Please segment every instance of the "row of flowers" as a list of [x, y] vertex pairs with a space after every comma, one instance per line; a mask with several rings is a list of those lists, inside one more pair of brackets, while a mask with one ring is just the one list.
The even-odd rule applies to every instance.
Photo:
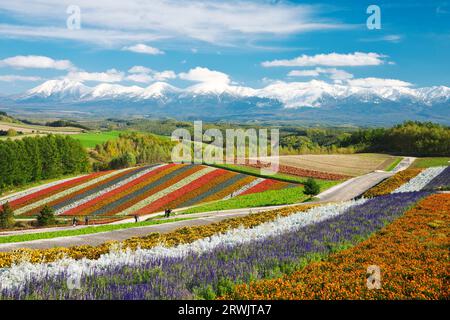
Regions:
[[[448, 237], [442, 236], [450, 233], [450, 194], [435, 194], [424, 199], [414, 208], [388, 226], [380, 233], [352, 248], [329, 256], [325, 261], [312, 263], [305, 268], [288, 275], [278, 278], [253, 282], [236, 286], [232, 291], [225, 294], [223, 298], [232, 299], [268, 299], [322, 299], [326, 300], [349, 299], [449, 299], [448, 284], [448, 262], [449, 258], [448, 245]], [[380, 289], [370, 291], [367, 286], [367, 268], [371, 265], [379, 266], [381, 275]]]
[[21, 215], [28, 212], [41, 207], [47, 204], [73, 194], [80, 191], [86, 190], [86, 188], [93, 186], [103, 181], [113, 177], [125, 171], [131, 169], [126, 169], [124, 170], [114, 171], [94, 178], [80, 185], [66, 189], [49, 197], [46, 197], [40, 200], [33, 202], [30, 204], [15, 210], [16, 215]]
[[[239, 239], [238, 242], [234, 242], [230, 239], [224, 238], [219, 241], [215, 241], [213, 246], [208, 246], [208, 242], [215, 238], [216, 236], [220, 238], [221, 235], [217, 235], [212, 237], [208, 239], [204, 239], [198, 238], [196, 239], [202, 239], [197, 241], [198, 243], [193, 243], [194, 250], [180, 246], [176, 248], [169, 252], [173, 252], [169, 256], [173, 258], [172, 254], [175, 249], [180, 250], [183, 252], [191, 252], [186, 254], [182, 257], [192, 256], [192, 254], [198, 254], [202, 253], [209, 252], [220, 245], [221, 241], [229, 246], [234, 247], [242, 245], [246, 243], [248, 244], [258, 240], [264, 239], [267, 237], [275, 237], [276, 235], [280, 236], [283, 234], [287, 234], [292, 230], [288, 228], [284, 230], [277, 229], [275, 225], [279, 225], [280, 223], [277, 218], [277, 222], [273, 225], [268, 227], [267, 223], [255, 228], [251, 229], [240, 229], [232, 231], [226, 234], [234, 236], [235, 239]], [[34, 254], [34, 257], [30, 259], [31, 263], [39, 261], [39, 259], [43, 259], [47, 261], [57, 260], [57, 259], [61, 258], [63, 254], [68, 254], [73, 258], [78, 258], [87, 257], [95, 259], [99, 258], [103, 259], [107, 259], [109, 255], [104, 255], [100, 256], [100, 254], [106, 252], [110, 249], [109, 244], [103, 244], [105, 245], [96, 248], [90, 247], [80, 247], [76, 249], [72, 253], [71, 249], [67, 249], [59, 248], [61, 251], [45, 252], [40, 251], [39, 254]], [[164, 247], [158, 247], [154, 248], [155, 245], [163, 243], [166, 243], [170, 245], [182, 243], [175, 240], [173, 244], [173, 238], [163, 238], [162, 240], [161, 235], [152, 235], [145, 238], [135, 239], [131, 239], [124, 243], [125, 247], [135, 249], [138, 247], [141, 247], [134, 254], [133, 251], [119, 252], [121, 253], [114, 252], [111, 254], [120, 255], [125, 255], [129, 258], [126, 259], [135, 259], [133, 258], [137, 253], [137, 256], [142, 255], [149, 257], [145, 251], [150, 247], [150, 250], [156, 250], [156, 252], [167, 252], [168, 248]], [[387, 212], [392, 215], [399, 214], [399, 211], [392, 207], [392, 203], [387, 205], [381, 205], [368, 216], [366, 215], [363, 220], [360, 220], [360, 222], [365, 228], [369, 225], [374, 228], [377, 228], [377, 223], [374, 224], [373, 221], [379, 219], [378, 221], [383, 224], [389, 221], [389, 219], [379, 214], [379, 210], [386, 210], [383, 212]], [[424, 193], [400, 193], [400, 194], [390, 196], [393, 197], [397, 196], [402, 198], [394, 199], [391, 202], [403, 208], [410, 205], [416, 201], [416, 200], [424, 195]], [[305, 216], [314, 217], [314, 210], [320, 210], [321, 214], [315, 216], [316, 220], [312, 219], [314, 224], [320, 223], [322, 218], [326, 220], [333, 218], [333, 213], [327, 215], [327, 209], [329, 206], [314, 208], [304, 214]], [[3, 256], [0, 255], [1, 258], [0, 261], [6, 262], [5, 266], [10, 264], [19, 253], [15, 255], [10, 253]], [[295, 229], [295, 226], [302, 228], [310, 224], [300, 225], [296, 224], [294, 220], [286, 223]], [[347, 204], [349, 206], [339, 213], [335, 212], [335, 216], [341, 215], [345, 211], [352, 211], [350, 210], [345, 210], [352, 207], [354, 207], [353, 204]], [[182, 230], [181, 234], [188, 234], [188, 239], [192, 238], [193, 234], [184, 230]], [[94, 266], [96, 265], [95, 261], [83, 259], [83, 261], [91, 265], [92, 262]], [[58, 268], [61, 272], [61, 267], [66, 260], [62, 260], [56, 263], [57, 265], [61, 262]], [[195, 234], [199, 234], [196, 236], [204, 236], [203, 233], [196, 230]], [[354, 230], [361, 230], [361, 226], [353, 226]], [[369, 200], [370, 203], [374, 203], [373, 200], [381, 201], [380, 198]], [[112, 263], [111, 267], [117, 267], [117, 264]], [[366, 202], [366, 200], [359, 200], [361, 204]], [[16, 272], [21, 267], [15, 267]], [[244, 217], [250, 219], [255, 217], [252, 216], [248, 217]], [[239, 230], [245, 233], [243, 234], [239, 234]], [[246, 231], [249, 237], [245, 238]], [[198, 250], [199, 246], [204, 251]], [[87, 269], [90, 270], [97, 270], [95, 266], [94, 269]], [[7, 281], [8, 278], [0, 279]], [[213, 234], [218, 230], [213, 230]], [[2, 276], [7, 276], [4, 272]], [[104, 270], [103, 268], [105, 265], [99, 269]], [[69, 260], [71, 264], [74, 261]], [[26, 263], [20, 266], [28, 265]], [[36, 251], [32, 251], [30, 252], [36, 253]], [[14, 279], [14, 271], [12, 274]], [[244, 242], [246, 238], [248, 241]], [[11, 271], [13, 268], [7, 270]], [[379, 202], [374, 202], [377, 203], [379, 206]], [[346, 204], [342, 204], [344, 207]], [[298, 217], [298, 214], [294, 215]], [[378, 223], [378, 227], [381, 225]], [[248, 230], [252, 230], [249, 233]], [[271, 233], [275, 231], [275, 234]], [[124, 261], [119, 259], [118, 261]], [[49, 260], [46, 259], [50, 257]], [[140, 261], [145, 261], [145, 259]], [[223, 223], [227, 223], [226, 221]], [[159, 257], [163, 257], [163, 255]], [[36, 269], [30, 268], [34, 270]], [[152, 254], [149, 255], [153, 256]]]
[[[368, 200], [363, 199], [336, 204], [325, 205], [276, 219], [251, 228], [237, 228], [224, 233], [174, 247], [158, 246], [153, 248], [110, 252], [95, 260], [84, 259], [80, 260], [64, 259], [51, 264], [22, 264], [5, 270], [0, 276], [0, 282], [3, 287], [3, 296], [18, 299], [28, 298], [31, 294], [36, 298], [51, 299], [63, 298], [88, 299], [96, 298], [131, 299], [191, 298], [198, 296], [205, 298], [211, 297], [211, 293], [222, 293], [223, 282], [247, 282], [251, 280], [272, 276], [276, 270], [283, 272], [296, 267], [299, 260], [311, 254], [325, 254], [334, 250], [337, 246], [348, 243], [356, 243], [401, 215], [405, 209], [427, 195], [426, 191], [388, 195]], [[79, 278], [80, 290], [66, 290], [67, 279]]]
[[85, 182], [98, 176], [102, 174], [106, 174], [106, 172], [98, 172], [91, 174], [87, 175], [83, 175], [79, 177], [60, 180], [56, 181], [33, 188], [20, 192], [8, 197], [3, 198], [0, 202], [0, 206], [6, 202], [8, 202], [14, 208], [19, 208], [32, 202], [54, 194], [62, 190]]
[[226, 200], [244, 193], [248, 190], [261, 183], [265, 181], [267, 179], [262, 178], [258, 178], [240, 188], [232, 193], [223, 198], [223, 200]]
[[174, 165], [162, 165], [164, 166], [159, 166], [142, 175], [136, 179], [128, 183], [110, 191], [100, 196], [74, 208], [65, 212], [65, 215], [87, 215], [99, 209], [104, 207], [108, 204], [112, 202], [129, 194], [135, 190], [138, 190], [161, 177], [164, 173]]
[[135, 250], [138, 248], [145, 249], [149, 249], [159, 245], [164, 245], [169, 247], [188, 243], [233, 229], [241, 227], [250, 228], [266, 222], [271, 221], [279, 217], [283, 217], [313, 208], [315, 205], [300, 205], [276, 210], [258, 213], [247, 216], [227, 219], [216, 223], [200, 226], [184, 227], [169, 233], [153, 233], [147, 236], [130, 238], [121, 242], [111, 241], [98, 246], [76, 246], [68, 248], [63, 247], [59, 247], [48, 249], [21, 249], [8, 252], [0, 252], [0, 268], [7, 268], [11, 266], [25, 262], [33, 264], [53, 262], [65, 258], [69, 258], [78, 260], [84, 258], [94, 260], [107, 253], [115, 246]]
[[[22, 194], [14, 199], [12, 205], [16, 215], [31, 216], [38, 214], [44, 205], [53, 207], [57, 215], [69, 216], [78, 215], [106, 216], [150, 213], [155, 209], [161, 208], [157, 203], [164, 203], [172, 208], [185, 203], [191, 205], [203, 202], [218, 200], [230, 195], [236, 196], [240, 193], [246, 193], [256, 185], [269, 181], [264, 179], [199, 165], [186, 165], [166, 164], [97, 173], [80, 177], [45, 187], [29, 194]], [[187, 188], [183, 188], [208, 173], [215, 170], [219, 170], [210, 181], [203, 181], [205, 188], [197, 183]], [[177, 197], [176, 201], [166, 201], [168, 197], [174, 199], [170, 194], [176, 192]], [[203, 189], [204, 195], [191, 191]], [[274, 184], [274, 189], [280, 186]], [[199, 175], [197, 171], [203, 171]], [[166, 199], [160, 201], [161, 197]]]
[[426, 169], [421, 172], [416, 176], [392, 192], [394, 193], [409, 192], [418, 191], [424, 189], [431, 181], [437, 177], [442, 173], [443, 173], [447, 166], [441, 166], [437, 167], [431, 167]]
[[[318, 171], [295, 167], [279, 164], [278, 168], [278, 172], [301, 177], [308, 177], [320, 179], [331, 180], [345, 180], [351, 177], [345, 175], [325, 172]], [[247, 163], [246, 166], [261, 169], [269, 166], [259, 161], [256, 164], [252, 163]]]
[[164, 165], [158, 165], [154, 166], [151, 166], [135, 173], [129, 177], [122, 179], [111, 185], [107, 187], [101, 189], [96, 192], [71, 203], [63, 207], [56, 210], [55, 214], [59, 215], [65, 213], [65, 212], [80, 206], [90, 201], [100, 197], [114, 190], [126, 185], [155, 170], [163, 166]]
[[368, 197], [369, 198], [377, 196], [389, 194], [419, 174], [423, 169], [407, 169], [402, 171], [398, 172], [384, 181], [364, 193], [364, 197]]

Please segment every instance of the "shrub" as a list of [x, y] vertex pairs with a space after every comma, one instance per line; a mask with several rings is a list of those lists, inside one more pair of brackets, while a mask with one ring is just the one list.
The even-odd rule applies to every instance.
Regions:
[[40, 212], [37, 218], [37, 222], [39, 226], [44, 226], [56, 224], [56, 220], [54, 212], [54, 209], [48, 206], [45, 206]]
[[7, 202], [3, 204], [2, 209], [0, 212], [0, 228], [4, 228], [5, 229], [14, 227], [15, 221], [14, 217], [14, 213], [9, 204], [9, 202]]
[[304, 191], [303, 191], [305, 195], [311, 195], [311, 196], [319, 194], [320, 190], [320, 185], [312, 178], [308, 178], [306, 182], [304, 184]]

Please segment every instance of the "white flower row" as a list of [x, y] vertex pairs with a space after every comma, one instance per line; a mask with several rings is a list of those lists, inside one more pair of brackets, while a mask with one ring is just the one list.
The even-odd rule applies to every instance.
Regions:
[[239, 195], [245, 192], [251, 188], [266, 180], [267, 179], [262, 178], [258, 178], [245, 185], [239, 189], [233, 192], [222, 199], [222, 200], [226, 200]]
[[38, 192], [57, 185], [65, 183], [72, 180], [80, 178], [87, 175], [82, 175], [74, 177], [73, 177], [61, 180], [59, 180], [45, 184], [35, 187], [16, 193], [12, 195], [1, 198], [0, 202], [0, 206], [7, 202], [11, 202], [21, 198], [30, 194]]
[[55, 200], [62, 198], [70, 194], [78, 191], [100, 182], [116, 175], [124, 171], [130, 170], [132, 169], [123, 169], [121, 170], [114, 171], [105, 175], [102, 175], [98, 177], [80, 185], [68, 189], [60, 192], [51, 196], [32, 203], [19, 209], [15, 210], [15, 215], [20, 215], [34, 209], [44, 205]]
[[160, 191], [129, 207], [123, 211], [117, 214], [120, 215], [128, 215], [133, 213], [143, 208], [162, 197], [163, 197], [181, 188], [197, 179], [210, 172], [216, 170], [216, 168], [210, 167], [206, 167], [181, 180], [167, 188]]
[[184, 257], [195, 253], [199, 254], [209, 252], [221, 245], [234, 246], [264, 239], [271, 236], [281, 235], [287, 232], [297, 230], [302, 227], [320, 222], [342, 214], [350, 207], [366, 202], [366, 199], [359, 199], [336, 204], [330, 204], [312, 208], [304, 212], [299, 212], [286, 217], [280, 217], [271, 222], [264, 223], [253, 228], [242, 228], [234, 229], [222, 234], [217, 234], [210, 237], [197, 240], [193, 243], [170, 247], [159, 246], [149, 249], [138, 249], [134, 251], [128, 249], [124, 251], [116, 250], [103, 255], [99, 259], [93, 260], [84, 258], [80, 260], [66, 259], [59, 260], [52, 263], [44, 263], [34, 264], [27, 262], [14, 265], [0, 273], [0, 289], [8, 289], [19, 288], [27, 282], [41, 279], [46, 276], [53, 277], [66, 273], [70, 273], [73, 269], [82, 274], [91, 274], [119, 266], [126, 266], [135, 267], [156, 259], [167, 257]]
[[59, 215], [74, 208], [84, 204], [105, 194], [115, 189], [119, 188], [128, 183], [132, 182], [132, 181], [141, 177], [144, 175], [161, 167], [165, 164], [161, 164], [147, 169], [140, 172], [111, 186], [103, 189], [91, 195], [74, 202], [66, 206], [55, 211], [55, 215]]
[[440, 174], [445, 170], [446, 166], [442, 166], [438, 167], [431, 167], [424, 170], [412, 179], [395, 190], [391, 193], [413, 192], [422, 190], [428, 183]]

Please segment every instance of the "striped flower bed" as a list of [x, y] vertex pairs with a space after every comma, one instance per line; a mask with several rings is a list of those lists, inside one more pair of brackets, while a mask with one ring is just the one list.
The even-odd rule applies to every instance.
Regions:
[[34, 188], [31, 193], [22, 192], [9, 198], [17, 216], [36, 216], [45, 205], [53, 207], [57, 215], [64, 216], [102, 216], [106, 217], [153, 213], [163, 209], [190, 206], [203, 202], [213, 201], [245, 194], [288, 187], [289, 184], [269, 179], [265, 179], [202, 165], [168, 164], [156, 165], [95, 173], [67, 180], [57, 183], [48, 184], [41, 188]]
[[393, 191], [393, 193], [412, 192], [421, 190], [429, 183], [435, 178], [441, 174], [447, 167], [445, 165], [440, 167], [434, 167], [428, 168], [424, 170], [416, 176], [406, 183]]

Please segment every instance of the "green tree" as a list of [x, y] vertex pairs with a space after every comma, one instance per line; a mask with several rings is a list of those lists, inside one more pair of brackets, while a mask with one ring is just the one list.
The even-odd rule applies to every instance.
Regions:
[[9, 202], [3, 203], [2, 210], [0, 210], [0, 228], [1, 228], [5, 229], [14, 227], [15, 224], [14, 213], [11, 207], [10, 206]]
[[308, 178], [306, 182], [304, 184], [304, 191], [303, 191], [305, 195], [309, 195], [312, 196], [316, 195], [320, 193], [320, 185], [312, 178]]
[[40, 212], [37, 218], [37, 222], [39, 226], [42, 226], [53, 225], [57, 223], [53, 208], [46, 205]]

